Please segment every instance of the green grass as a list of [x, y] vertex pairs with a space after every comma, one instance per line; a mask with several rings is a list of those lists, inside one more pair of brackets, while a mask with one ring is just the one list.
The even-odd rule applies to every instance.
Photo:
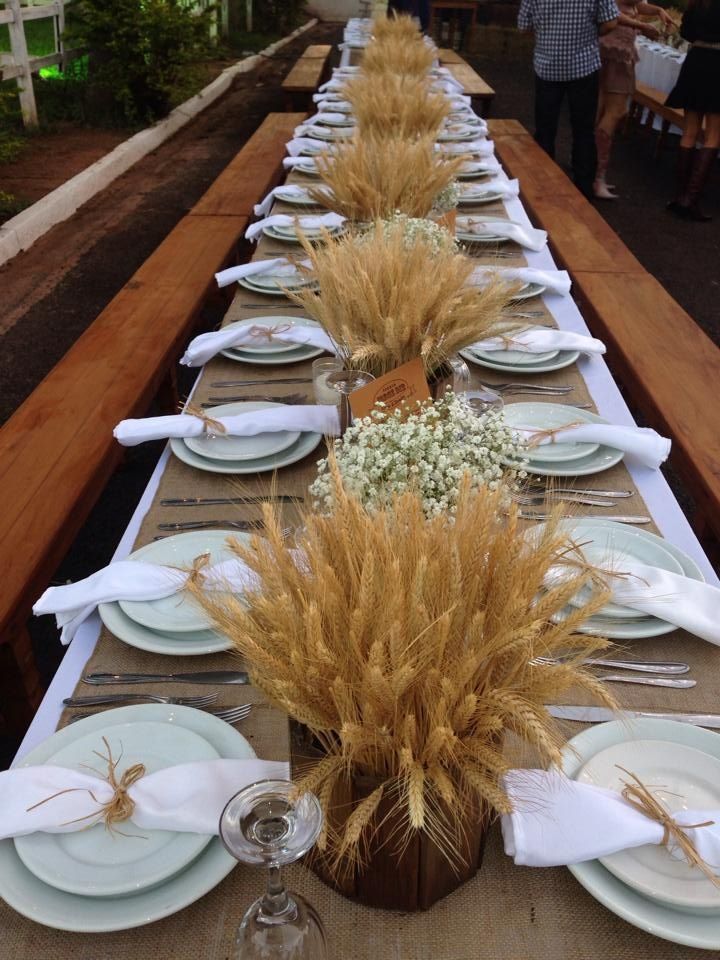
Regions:
[[[24, 25], [27, 45], [30, 56], [44, 56], [55, 52], [55, 46], [53, 22], [52, 18], [26, 21]], [[10, 52], [10, 42], [7, 24], [1, 24], [0, 29], [0, 52]]]

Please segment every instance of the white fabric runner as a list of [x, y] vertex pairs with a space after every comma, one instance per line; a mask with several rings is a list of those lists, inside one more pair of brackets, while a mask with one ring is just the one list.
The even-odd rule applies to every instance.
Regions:
[[344, 223], [346, 218], [336, 213], [332, 212], [320, 215], [306, 215], [297, 217], [285, 214], [279, 214], [271, 215], [249, 226], [245, 234], [246, 239], [256, 242], [263, 232], [264, 228], [272, 226], [285, 226], [289, 227], [298, 224], [301, 229], [312, 229], [325, 228], [329, 230], [337, 229]]

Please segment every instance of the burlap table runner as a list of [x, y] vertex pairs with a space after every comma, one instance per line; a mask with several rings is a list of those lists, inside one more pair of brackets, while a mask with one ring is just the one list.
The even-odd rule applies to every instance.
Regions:
[[[499, 832], [494, 826], [480, 874], [425, 914], [406, 915], [364, 908], [341, 897], [299, 865], [288, 871], [288, 881], [317, 907], [327, 927], [335, 960], [559, 960], [688, 960], [698, 952], [654, 938], [618, 919], [587, 894], [565, 869], [537, 870], [515, 867], [503, 853]], [[164, 960], [227, 960], [237, 923], [245, 909], [262, 890], [263, 875], [240, 864], [227, 879], [195, 904], [166, 919], [138, 929], [108, 934], [82, 935], [55, 931], [28, 921], [0, 902], [1, 957], [41, 958], [45, 960], [116, 960], [152, 956]], [[687, 692], [624, 685], [615, 691], [623, 704], [634, 708], [712, 711], [717, 708], [720, 686], [715, 648], [678, 630], [663, 637], [629, 642], [622, 654], [642, 658], [682, 659], [690, 663], [699, 686]], [[241, 492], [268, 492], [271, 483], [267, 476], [232, 479], [200, 472], [171, 457], [135, 545], [140, 546], [158, 535], [159, 522], [189, 519], [258, 517], [257, 507], [162, 507], [160, 498], [183, 496], [221, 496]], [[209, 670], [237, 665], [231, 653], [185, 658], [155, 655], [126, 646], [104, 630], [87, 669], [94, 671], [166, 672], [187, 669]], [[287, 721], [251, 687], [218, 687], [218, 704], [255, 703], [251, 717], [239, 727], [262, 758], [287, 759], [290, 752]], [[199, 403], [214, 395], [312, 393], [310, 384], [224, 389], [211, 386], [215, 381], [259, 377], [310, 376], [311, 363], [280, 367], [239, 364], [219, 356], [204, 368], [194, 398]], [[646, 507], [626, 468], [621, 463], [607, 472], [577, 481], [584, 487], [621, 487], [635, 490], [633, 497], [618, 501], [611, 513], [646, 513]], [[278, 492], [305, 496], [322, 448], [300, 463], [282, 470], [278, 476]], [[259, 314], [242, 303], [267, 299], [268, 312], [298, 316], [282, 298], [264, 298], [239, 287], [224, 322]], [[554, 373], [532, 376], [538, 384], [565, 383], [574, 387], [566, 402], [592, 402], [576, 365]], [[471, 370], [474, 383], [494, 384], [508, 378], [476, 366]], [[266, 256], [279, 245], [262, 240], [256, 256]], [[183, 685], [182, 694], [206, 692], [209, 688]], [[545, 307], [537, 322], [555, 325]], [[577, 508], [584, 514], [604, 515], [601, 508]], [[180, 693], [180, 688], [158, 685], [157, 692]], [[581, 725], [567, 723], [568, 737], [580, 731]], [[293, 522], [293, 508], [287, 508], [288, 524]], [[529, 398], [506, 396], [506, 403]], [[92, 689], [79, 683], [77, 694]], [[541, 309], [540, 301], [533, 300], [532, 310]], [[583, 702], [579, 694], [568, 702]]]

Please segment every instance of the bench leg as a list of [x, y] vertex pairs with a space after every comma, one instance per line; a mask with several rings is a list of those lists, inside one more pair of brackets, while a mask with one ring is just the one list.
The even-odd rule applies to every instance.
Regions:
[[35, 661], [29, 633], [25, 624], [12, 626], [3, 638], [4, 642], [0, 647], [0, 712], [9, 733], [20, 736], [24, 734], [40, 703], [43, 693], [40, 677]]

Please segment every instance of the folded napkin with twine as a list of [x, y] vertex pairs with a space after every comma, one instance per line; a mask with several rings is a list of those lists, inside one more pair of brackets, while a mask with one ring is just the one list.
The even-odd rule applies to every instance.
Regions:
[[515, 351], [526, 353], [542, 353], [552, 350], [562, 350], [579, 351], [588, 355], [605, 353], [606, 348], [603, 342], [598, 339], [568, 331], [545, 328], [534, 328], [507, 335], [489, 338], [473, 343], [469, 349], [482, 352]]
[[[597, 568], [597, 576], [603, 587], [611, 589], [613, 602], [656, 617], [711, 643], [720, 645], [720, 588], [685, 576], [622, 557], [612, 569]], [[566, 563], [555, 565], [547, 572], [545, 580], [548, 585], [563, 581], [586, 567], [583, 563], [574, 564], [570, 555]]]
[[655, 469], [667, 460], [671, 447], [671, 441], [650, 428], [598, 423], [586, 423], [583, 422], [562, 427], [543, 430], [513, 424], [512, 429], [531, 447], [548, 446], [554, 443], [597, 443], [620, 450], [640, 464]]
[[271, 340], [316, 347], [332, 353], [338, 353], [335, 343], [321, 327], [296, 325], [290, 320], [285, 324], [279, 323], [272, 327], [263, 326], [249, 322], [242, 326], [231, 325], [220, 330], [199, 335], [192, 340], [179, 363], [192, 367], [202, 366], [211, 358], [226, 349], [251, 345], [258, 346]]
[[90, 757], [95, 763], [108, 762], [107, 776], [54, 765], [28, 766], [0, 772], [0, 839], [22, 836], [40, 831], [54, 834], [81, 831], [99, 822], [118, 833], [137, 835], [137, 830], [164, 830], [213, 836], [218, 834], [220, 817], [227, 802], [241, 789], [262, 780], [289, 778], [288, 763], [252, 759], [219, 759], [181, 764], [148, 773], [140, 763], [127, 767], [113, 753], [107, 739], [98, 737], [98, 753], [102, 758]]
[[[502, 816], [501, 822], [505, 851], [517, 865], [540, 867], [572, 865], [648, 844], [665, 844], [680, 857], [684, 855], [696, 866], [700, 860], [717, 871], [720, 864], [720, 810], [680, 810], [671, 815], [649, 802], [646, 788], [627, 770], [625, 779], [626, 786], [622, 794], [609, 789], [571, 780], [558, 771], [528, 770], [511, 770], [504, 778], [504, 785], [512, 804], [513, 812]], [[683, 834], [690, 847], [679, 842]]]
[[286, 169], [291, 169], [297, 166], [305, 166], [310, 169], [316, 170], [317, 169], [314, 158], [303, 156], [293, 156], [291, 157], [287, 157], [283, 159], [283, 167]]
[[346, 124], [348, 120], [348, 114], [344, 112], [336, 112], [331, 109], [321, 109], [318, 113], [304, 121], [305, 125], [311, 126], [315, 124], [334, 123]]
[[333, 144], [329, 141], [300, 136], [302, 137], [295, 137], [286, 144], [286, 149], [289, 155], [293, 157], [299, 156], [305, 149], [316, 150], [322, 152], [329, 152], [332, 148]]
[[349, 139], [355, 131], [355, 127], [346, 126], [342, 128], [334, 128], [335, 131], [329, 139], [322, 136], [331, 132], [331, 127], [313, 126], [308, 121], [294, 128], [293, 135], [294, 140], [302, 138], [310, 138], [315, 143], [331, 143], [338, 142]]
[[487, 125], [482, 121], [478, 124], [476, 123], [470, 124], [455, 120], [447, 123], [442, 133], [452, 133], [458, 136], [472, 134], [480, 138], [484, 138], [488, 131]]
[[332, 405], [280, 405], [217, 418], [196, 411], [175, 415], [123, 420], [114, 428], [113, 435], [122, 446], [134, 446], [140, 443], [160, 439], [197, 437], [204, 434], [218, 436], [252, 436], [264, 433], [286, 431], [312, 432], [335, 436], [339, 434], [339, 421], [337, 409]]
[[[509, 180], [498, 177], [485, 179], [472, 186], [477, 187], [484, 193], [500, 194], [502, 199], [509, 199], [519, 196], [519, 181], [516, 179]], [[461, 189], [461, 198], [465, 192]]]
[[509, 282], [516, 281], [523, 283], [535, 283], [543, 285], [550, 292], [562, 295], [569, 294], [571, 287], [571, 280], [567, 271], [553, 270], [543, 270], [529, 267], [509, 268], [496, 268], [478, 267], [473, 272], [471, 279], [472, 283], [479, 285], [487, 283], [490, 278], [495, 277]]
[[[226, 269], [214, 275], [219, 287], [224, 287], [244, 278], [256, 275], [268, 275], [282, 279], [295, 276], [297, 272], [297, 266], [285, 257], [254, 261]], [[303, 260], [298, 262], [309, 269], [311, 265], [309, 260]]]
[[460, 155], [465, 154], [482, 157], [487, 157], [494, 156], [494, 145], [493, 141], [485, 139], [477, 139], [479, 140], [456, 142], [440, 142], [435, 144], [435, 149], [442, 153], [450, 155]]
[[296, 225], [301, 229], [314, 229], [323, 228], [334, 231], [345, 223], [346, 218], [336, 213], [330, 212], [322, 215], [293, 216], [284, 214], [271, 215], [249, 226], [245, 234], [245, 238], [255, 243], [263, 232], [264, 228], [272, 226], [292, 226]]
[[335, 111], [341, 109], [335, 105], [339, 103], [349, 108], [350, 109], [341, 112], [346, 113], [351, 112], [350, 104], [345, 100], [338, 97], [337, 92], [329, 91], [322, 93], [317, 93], [313, 95], [312, 99], [314, 103], [319, 104], [329, 103], [330, 109]]
[[543, 249], [547, 243], [547, 231], [530, 227], [524, 227], [514, 222], [501, 220], [483, 220], [481, 215], [458, 219], [457, 232], [480, 236], [497, 236], [509, 239], [523, 247], [537, 252]]
[[[269, 214], [273, 204], [277, 200], [283, 201], [287, 197], [299, 199], [306, 197], [306, 188], [300, 186], [295, 184], [283, 184], [271, 189], [264, 199], [259, 203], [254, 206], [254, 212], [256, 216], [264, 217]], [[328, 196], [331, 195], [328, 188]]]

